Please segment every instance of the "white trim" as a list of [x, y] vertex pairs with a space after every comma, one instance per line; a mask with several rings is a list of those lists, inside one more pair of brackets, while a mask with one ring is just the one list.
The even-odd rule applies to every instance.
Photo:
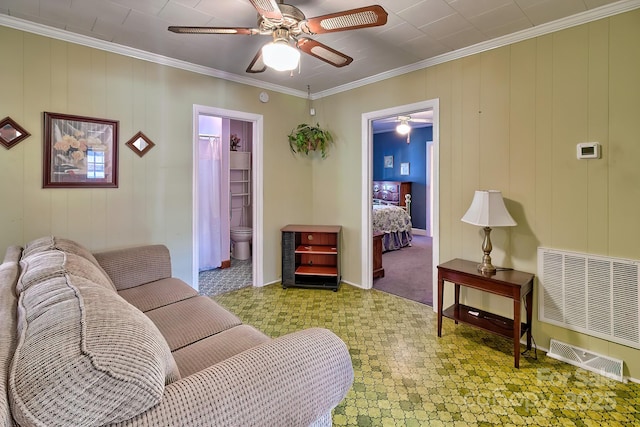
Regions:
[[[436, 65], [511, 44], [587, 23], [640, 8], [640, 0], [622, 0], [554, 21], [542, 24], [510, 34], [424, 60], [326, 90], [312, 94], [310, 98], [313, 100], [332, 95]], [[202, 66], [95, 38], [5, 15], [0, 14], [0, 25], [86, 46], [172, 67], [252, 86], [303, 98], [310, 97], [306, 92], [207, 67]]]
[[303, 98], [308, 98], [307, 92], [298, 90], [219, 70], [209, 67], [199, 65], [138, 49], [56, 28], [10, 16], [0, 14], [0, 25], [52, 38], [97, 49], [137, 59], [209, 76], [269, 90]]
[[[435, 267], [439, 261], [439, 151], [439, 99], [432, 99], [411, 104], [394, 107], [362, 114], [361, 125], [362, 142], [361, 147], [361, 166], [362, 170], [361, 193], [361, 223], [363, 224], [361, 245], [362, 249], [362, 267], [361, 274], [362, 288], [371, 289], [373, 285], [372, 270], [372, 215], [371, 211], [372, 197], [371, 187], [372, 177], [372, 121], [393, 116], [404, 115], [418, 111], [433, 110], [433, 154], [434, 158], [433, 165], [433, 181], [431, 185], [434, 201], [432, 216], [433, 222], [433, 228], [432, 232], [433, 240], [432, 260]], [[437, 269], [434, 267], [432, 280], [433, 296], [437, 295]], [[433, 304], [435, 312], [437, 304]]]
[[192, 187], [192, 226], [193, 240], [192, 255], [193, 259], [192, 268], [194, 287], [198, 290], [198, 259], [199, 249], [197, 223], [197, 208], [198, 200], [196, 191], [198, 174], [197, 143], [198, 115], [203, 114], [243, 121], [252, 123], [252, 217], [253, 236], [252, 251], [252, 284], [259, 287], [265, 285], [264, 281], [263, 257], [264, 233], [263, 196], [264, 192], [263, 183], [263, 115], [194, 104], [193, 111], [194, 129], [193, 133], [194, 149]]
[[311, 99], [316, 99], [336, 94], [405, 74], [476, 54], [558, 31], [580, 25], [640, 8], [640, 0], [624, 0], [596, 8], [558, 20], [546, 23], [460, 49], [388, 71], [313, 94]]

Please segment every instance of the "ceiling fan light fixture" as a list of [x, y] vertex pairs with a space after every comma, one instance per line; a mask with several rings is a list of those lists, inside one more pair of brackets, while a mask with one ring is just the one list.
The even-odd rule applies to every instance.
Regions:
[[396, 130], [396, 132], [400, 134], [401, 135], [405, 135], [409, 133], [411, 129], [410, 125], [408, 124], [406, 120], [401, 120], [401, 123], [397, 125]]
[[279, 39], [267, 44], [263, 46], [262, 53], [263, 61], [265, 65], [278, 71], [291, 71], [298, 67], [300, 56], [300, 52], [289, 44], [286, 40]]

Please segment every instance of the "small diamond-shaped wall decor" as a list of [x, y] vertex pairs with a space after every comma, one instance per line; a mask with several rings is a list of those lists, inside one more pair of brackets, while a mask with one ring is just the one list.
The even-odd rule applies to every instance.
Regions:
[[0, 121], [0, 143], [9, 149], [16, 145], [21, 141], [26, 138], [32, 135], [28, 132], [17, 123], [9, 117], [6, 117]]
[[145, 155], [149, 150], [155, 146], [155, 145], [143, 132], [139, 131], [127, 142], [125, 144], [137, 154], [141, 157]]

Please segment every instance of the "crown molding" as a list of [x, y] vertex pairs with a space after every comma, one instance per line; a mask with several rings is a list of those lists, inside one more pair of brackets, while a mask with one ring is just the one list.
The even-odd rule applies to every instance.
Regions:
[[[358, 80], [323, 91], [311, 94], [310, 98], [314, 100], [329, 96], [444, 63], [569, 28], [630, 11], [640, 7], [640, 0], [622, 0], [571, 16], [523, 30], [424, 60]], [[0, 25], [60, 40], [175, 68], [238, 83], [269, 90], [302, 98], [309, 98], [309, 93], [243, 76], [179, 60], [99, 39], [36, 23], [7, 15], [0, 14]]]
[[137, 59], [217, 78], [286, 94], [303, 98], [307, 98], [309, 94], [305, 92], [231, 73], [152, 53], [84, 35], [75, 33], [14, 17], [7, 15], [0, 14], [0, 25], [59, 40], [89, 47]]
[[565, 18], [543, 24], [457, 50], [402, 67], [385, 72], [330, 89], [313, 94], [311, 99], [317, 99], [336, 94], [426, 68], [512, 44], [591, 22], [640, 8], [640, 0], [624, 0], [596, 8]]

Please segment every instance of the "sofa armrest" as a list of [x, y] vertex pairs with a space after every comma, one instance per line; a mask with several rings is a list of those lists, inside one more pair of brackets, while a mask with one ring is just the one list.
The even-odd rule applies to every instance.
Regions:
[[130, 288], [154, 281], [171, 277], [171, 261], [169, 251], [167, 247], [163, 245], [148, 245], [104, 252], [93, 254], [101, 266], [110, 277], [118, 291]]
[[209, 425], [232, 426], [307, 426], [328, 413], [345, 397], [353, 381], [353, 371], [351, 359], [347, 348], [343, 341], [329, 330], [316, 328], [292, 333], [270, 341], [243, 352], [197, 373], [167, 385], [161, 403], [136, 417], [121, 424], [128, 426], [176, 425], [186, 426]]

